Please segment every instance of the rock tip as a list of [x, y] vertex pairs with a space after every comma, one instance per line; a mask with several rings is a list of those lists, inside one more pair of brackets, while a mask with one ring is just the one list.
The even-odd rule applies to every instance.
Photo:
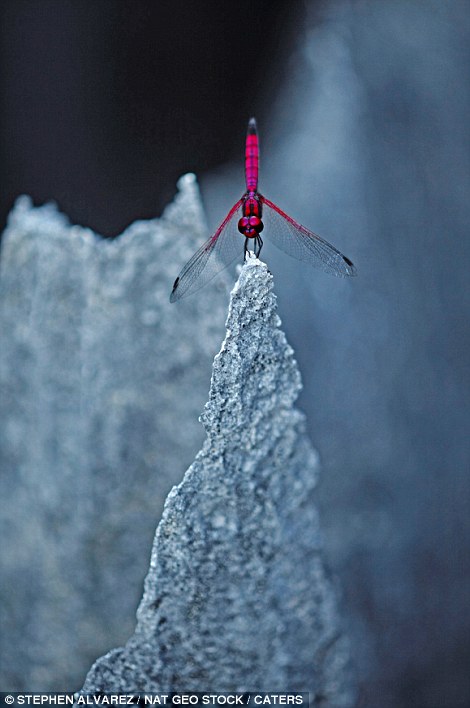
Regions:
[[195, 173], [190, 172], [183, 175], [178, 179], [177, 183], [177, 187], [179, 190], [183, 190], [188, 187], [196, 184], [197, 179]]

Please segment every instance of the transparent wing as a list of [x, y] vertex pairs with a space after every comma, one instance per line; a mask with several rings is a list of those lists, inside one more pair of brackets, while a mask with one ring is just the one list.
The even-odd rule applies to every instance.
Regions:
[[222, 223], [211, 238], [207, 240], [182, 269], [173, 286], [169, 301], [174, 302], [195, 292], [203, 287], [221, 271], [230, 265], [238, 255], [242, 259], [244, 246], [243, 238], [237, 228], [240, 209], [242, 205], [242, 198], [231, 209]]
[[336, 276], [343, 277], [356, 275], [356, 269], [352, 262], [332, 245], [302, 225], [296, 222], [269, 200], [260, 195], [263, 206], [263, 221], [265, 225], [264, 235], [280, 249], [290, 256], [310, 264]]

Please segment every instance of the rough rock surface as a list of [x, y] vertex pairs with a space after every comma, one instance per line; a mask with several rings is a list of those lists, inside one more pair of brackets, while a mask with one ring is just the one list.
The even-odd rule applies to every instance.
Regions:
[[112, 651], [93, 666], [84, 685], [83, 692], [202, 690], [308, 690], [324, 706], [348, 706], [354, 704], [347, 645], [339, 629], [334, 589], [323, 564], [318, 518], [313, 496], [318, 470], [317, 456], [305, 434], [305, 419], [293, 405], [301, 388], [300, 375], [290, 346], [280, 328], [271, 276], [265, 265], [252, 256], [245, 264], [231, 298], [225, 341], [214, 362], [211, 389], [202, 419], [208, 437], [180, 485], [170, 492], [157, 530], [135, 634], [125, 647]]
[[26, 197], [17, 201], [3, 239], [0, 266], [0, 442], [2, 551], [0, 555], [1, 683], [3, 690], [78, 690], [92, 660], [130, 637], [148, 563], [145, 548], [149, 548], [167, 491], [180, 479], [202, 444], [203, 432], [197, 419], [206, 399], [211, 365], [223, 335], [228, 297], [227, 281], [221, 276], [198, 295], [174, 307], [168, 300], [172, 282], [186, 260], [207, 236], [196, 181], [190, 174], [179, 182], [180, 193], [161, 219], [135, 223], [115, 241], [104, 241], [89, 230], [70, 225], [52, 204], [36, 209]]

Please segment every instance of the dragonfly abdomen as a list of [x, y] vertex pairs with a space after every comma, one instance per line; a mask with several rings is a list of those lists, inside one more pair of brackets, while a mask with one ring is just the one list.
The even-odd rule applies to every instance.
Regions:
[[255, 119], [253, 117], [249, 122], [246, 140], [245, 157], [245, 172], [247, 191], [256, 191], [258, 183], [259, 163], [259, 146], [256, 123]]

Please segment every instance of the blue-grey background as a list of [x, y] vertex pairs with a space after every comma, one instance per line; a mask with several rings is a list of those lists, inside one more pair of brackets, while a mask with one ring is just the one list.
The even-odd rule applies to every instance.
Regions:
[[297, 356], [305, 383], [301, 403], [308, 417], [311, 438], [321, 454], [323, 471], [319, 492], [328, 558], [342, 586], [344, 615], [352, 639], [364, 706], [454, 707], [469, 705], [470, 576], [468, 548], [470, 538], [468, 322], [469, 110], [469, 7], [467, 2], [405, 1], [232, 3], [6, 0], [1, 7], [1, 102], [2, 221], [18, 193], [29, 193], [38, 203], [54, 197], [71, 219], [107, 236], [118, 235], [130, 221], [156, 216], [173, 195], [177, 176], [192, 169], [201, 179], [209, 220], [214, 227], [243, 189], [242, 157], [245, 123], [250, 114], [257, 115], [261, 133], [261, 191], [343, 250], [356, 264], [360, 275], [354, 282], [339, 281], [289, 260], [266, 244], [263, 254], [274, 274], [283, 324]]

